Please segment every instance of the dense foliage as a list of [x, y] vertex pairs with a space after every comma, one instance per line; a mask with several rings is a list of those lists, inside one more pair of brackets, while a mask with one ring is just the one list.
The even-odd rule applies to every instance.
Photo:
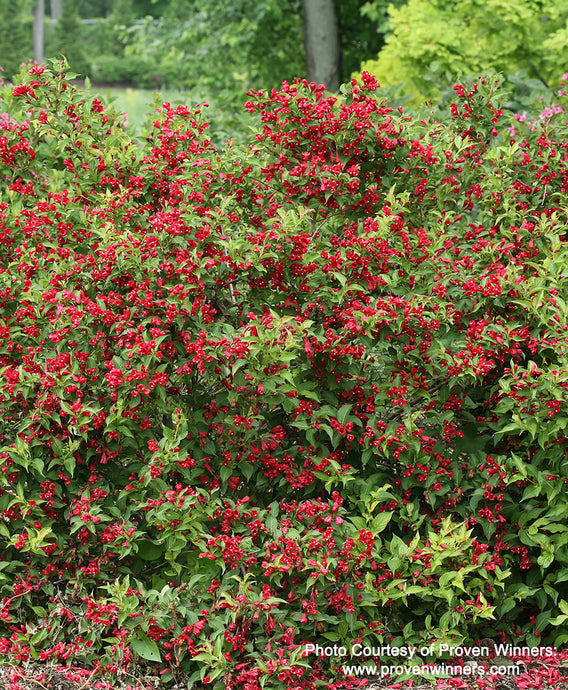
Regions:
[[0, 24], [0, 64], [2, 68], [2, 77], [10, 77], [19, 71], [21, 64], [33, 56], [31, 3], [25, 2], [20, 3], [16, 6], [10, 0], [0, 0], [0, 16], [3, 20]]
[[91, 63], [84, 46], [81, 34], [82, 33], [77, 0], [64, 0], [62, 8], [62, 13], [61, 17], [55, 26], [55, 45], [51, 46], [50, 55], [63, 56], [67, 62], [73, 65], [73, 69], [83, 78], [89, 75], [91, 71]]
[[[389, 30], [385, 45], [376, 59], [363, 62], [363, 68], [373, 74], [383, 86], [404, 83], [406, 93], [433, 98], [437, 97], [441, 86], [463, 76], [499, 71], [509, 75], [522, 71], [525, 79], [531, 78], [553, 85], [568, 57], [568, 36], [567, 32], [568, 6], [567, 1], [547, 0], [543, 2], [532, 0], [520, 0], [514, 3], [507, 0], [490, 0], [484, 3], [410, 0], [406, 3], [396, 2], [389, 7]], [[384, 6], [383, 1], [369, 2], [365, 12], [372, 17], [380, 17]]]
[[513, 131], [500, 109], [498, 84], [485, 78], [468, 89], [458, 85], [451, 111], [441, 123], [413, 120], [380, 100], [373, 77], [347, 87], [339, 99], [302, 80], [252, 97], [245, 107], [262, 118], [248, 146], [214, 150], [201, 112], [164, 105], [144, 145], [131, 141], [112, 111], [73, 90], [63, 72], [34, 67], [4, 93], [1, 143], [0, 328], [0, 649], [6, 658], [88, 664], [101, 673], [160, 668], [164, 679], [209, 677], [228, 689], [354, 687], [341, 673], [339, 658], [304, 656], [305, 643], [420, 645], [443, 641], [457, 644], [488, 636], [518, 643], [562, 643], [568, 639], [568, 527], [566, 523], [567, 257], [565, 195], [568, 182], [565, 124], [560, 105], [536, 122], [519, 118]]
[[170, 11], [159, 17], [146, 16], [124, 28], [125, 53], [159, 66], [166, 79], [166, 85], [187, 88], [199, 87], [215, 94], [245, 94], [248, 88], [281, 82], [305, 71], [305, 58], [303, 48], [301, 3], [294, 0], [238, 0], [194, 0], [189, 8], [185, 2], [172, 2]]
[[[105, 1], [66, 0], [61, 2], [62, 16], [56, 19], [50, 2], [46, 4], [44, 55], [66, 58], [76, 73], [91, 78], [94, 82], [142, 88], [160, 88], [195, 89], [200, 100], [203, 93], [223, 98], [226, 104], [241, 108], [247, 89], [264, 87], [306, 73], [304, 42], [304, 13], [302, 0], [150, 0], [125, 0]], [[338, 67], [342, 81], [360, 69], [361, 61], [375, 56], [382, 45], [387, 23], [363, 18], [369, 3], [365, 0], [335, 0], [333, 4], [339, 27], [341, 50]], [[35, 4], [27, 0], [15, 12], [10, 4], [0, 2], [0, 16], [5, 21], [0, 36], [0, 61], [10, 79], [22, 64], [32, 58], [32, 15]], [[371, 14], [385, 16], [388, 2], [373, 3]]]

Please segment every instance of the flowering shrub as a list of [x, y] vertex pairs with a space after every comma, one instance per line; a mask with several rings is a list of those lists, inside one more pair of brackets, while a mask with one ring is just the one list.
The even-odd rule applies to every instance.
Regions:
[[564, 123], [548, 117], [540, 129], [516, 121], [514, 139], [499, 106], [497, 82], [482, 79], [469, 89], [458, 85], [449, 116], [442, 122], [413, 121], [376, 98], [377, 84], [367, 75], [336, 99], [304, 81], [252, 96], [245, 108], [261, 117], [249, 147], [214, 150], [200, 112], [164, 105], [142, 146], [128, 138], [118, 118], [98, 100], [76, 93], [56, 64], [54, 71], [35, 66], [4, 94], [0, 142], [2, 193], [0, 201], [0, 540], [0, 651], [13, 661], [40, 660], [89, 665], [101, 675], [148, 667], [170, 680], [210, 681], [231, 689], [353, 687], [334, 659], [305, 656], [306, 643], [419, 644], [472, 641], [488, 635], [517, 643], [564, 642], [567, 637], [568, 528], [565, 523], [567, 350], [565, 206], [568, 172]]

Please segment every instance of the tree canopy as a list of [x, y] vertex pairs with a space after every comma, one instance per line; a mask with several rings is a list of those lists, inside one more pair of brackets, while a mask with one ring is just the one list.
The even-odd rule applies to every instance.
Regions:
[[[389, 32], [384, 46], [375, 60], [364, 61], [362, 69], [370, 71], [383, 86], [405, 83], [406, 91], [419, 97], [435, 97], [443, 84], [461, 77], [498, 72], [508, 75], [520, 70], [546, 84], [557, 83], [568, 62], [568, 2], [564, 0], [463, 0], [456, 2], [448, 0], [409, 0], [407, 4], [389, 7]], [[368, 3], [367, 12], [378, 6], [383, 3]]]

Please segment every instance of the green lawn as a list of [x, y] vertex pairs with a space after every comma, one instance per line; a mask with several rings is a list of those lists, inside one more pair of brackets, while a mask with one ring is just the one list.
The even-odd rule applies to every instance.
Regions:
[[[142, 125], [146, 120], [153, 107], [155, 97], [158, 92], [149, 90], [130, 88], [123, 88], [92, 86], [90, 92], [102, 99], [107, 103], [112, 102], [118, 110], [127, 114], [127, 124], [134, 129], [134, 133], [139, 133]], [[188, 92], [168, 90], [159, 92], [160, 103], [169, 102], [173, 105], [185, 104], [189, 106], [194, 105]]]
[[205, 120], [210, 123], [209, 136], [217, 148], [223, 148], [228, 140], [235, 142], [247, 141], [249, 129], [253, 119], [240, 104], [247, 100], [247, 96], [243, 93], [240, 103], [226, 98], [226, 94], [196, 96], [195, 92], [176, 90], [166, 90], [156, 91], [141, 89], [91, 86], [90, 93], [99, 97], [107, 104], [111, 101], [117, 110], [126, 113], [128, 126], [132, 134], [136, 136], [141, 134], [143, 125], [155, 107], [154, 102], [157, 93], [159, 97], [158, 108], [163, 102], [168, 102], [175, 106], [182, 104], [192, 108], [203, 102], [211, 104], [205, 113]]

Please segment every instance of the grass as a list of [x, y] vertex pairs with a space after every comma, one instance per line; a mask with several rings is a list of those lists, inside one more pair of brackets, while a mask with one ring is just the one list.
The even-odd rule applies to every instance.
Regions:
[[173, 105], [195, 105], [189, 92], [169, 90], [165, 90], [160, 92], [142, 89], [92, 86], [89, 93], [100, 98], [107, 104], [112, 103], [117, 110], [126, 113], [128, 126], [134, 134], [139, 134], [150, 113], [154, 112], [156, 95], [159, 95], [159, 106], [164, 102], [169, 102]]
[[241, 98], [231, 98], [224, 94], [208, 94], [179, 90], [168, 90], [154, 91], [145, 89], [96, 86], [90, 88], [89, 93], [98, 97], [106, 104], [112, 103], [115, 109], [126, 114], [128, 130], [133, 137], [141, 135], [145, 124], [158, 106], [168, 101], [172, 106], [185, 105], [192, 108], [204, 102], [210, 104], [203, 116], [210, 126], [208, 135], [218, 149], [223, 149], [229, 140], [236, 144], [248, 141], [250, 127], [255, 119], [241, 106], [248, 97], [243, 93]]

